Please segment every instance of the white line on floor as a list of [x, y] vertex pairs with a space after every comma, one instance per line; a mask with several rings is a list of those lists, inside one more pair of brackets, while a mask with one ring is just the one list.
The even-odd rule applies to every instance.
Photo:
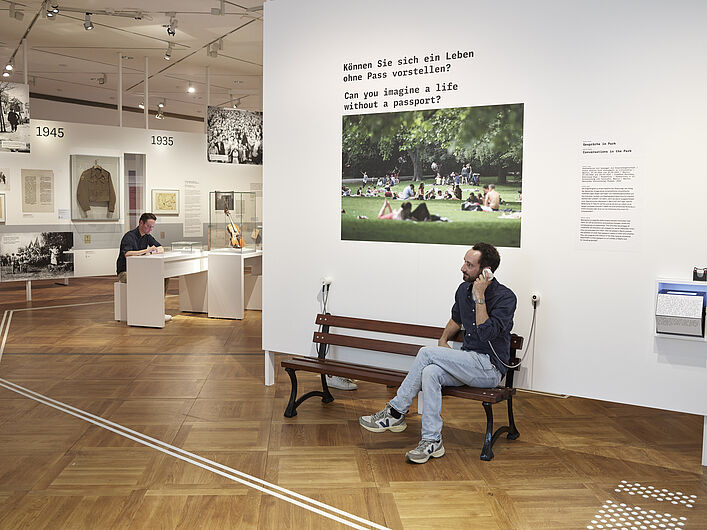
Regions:
[[26, 308], [15, 309], [14, 312], [25, 311], [29, 311], [46, 309], [50, 309], [61, 308], [82, 306], [91, 305], [95, 305], [113, 303], [112, 301], [104, 301], [102, 302], [96, 302], [82, 303], [70, 304], [51, 306], [46, 306]]
[[5, 323], [5, 316], [7, 316], [7, 323], [4, 328], [0, 325], [0, 331], [2, 331], [2, 341], [0, 344], [0, 361], [1, 361], [10, 327], [10, 324], [12, 317], [14, 311], [10, 310], [8, 316], [8, 311], [5, 311], [3, 318], [3, 326]]
[[[104, 419], [61, 402], [52, 399], [4, 379], [0, 378], [0, 386], [9, 390], [110, 431], [144, 445], [242, 484], [353, 528], [364, 530], [368, 528], [375, 528], [379, 530], [389, 530], [385, 527], [292, 491], [267, 482], [263, 480], [204, 458]], [[352, 522], [356, 521], [366, 526]]]

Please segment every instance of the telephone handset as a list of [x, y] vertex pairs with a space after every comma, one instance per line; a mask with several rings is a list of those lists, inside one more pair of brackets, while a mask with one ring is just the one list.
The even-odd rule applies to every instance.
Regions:
[[[494, 273], [489, 267], [483, 269], [481, 274], [487, 281], [491, 281], [494, 277]], [[475, 303], [477, 299], [475, 294], [473, 291], [473, 287], [472, 290], [472, 298]]]

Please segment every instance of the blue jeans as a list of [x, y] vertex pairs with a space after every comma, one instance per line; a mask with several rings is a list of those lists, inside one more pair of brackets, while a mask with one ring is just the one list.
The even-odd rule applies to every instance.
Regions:
[[488, 355], [469, 351], [464, 351], [435, 346], [420, 349], [411, 368], [398, 390], [396, 396], [388, 403], [399, 412], [406, 413], [420, 390], [423, 392], [422, 439], [436, 441], [441, 439], [442, 420], [441, 415], [442, 396], [441, 386], [460, 386], [464, 385], [487, 388], [492, 388], [498, 385], [502, 377], [498, 369], [492, 364]]

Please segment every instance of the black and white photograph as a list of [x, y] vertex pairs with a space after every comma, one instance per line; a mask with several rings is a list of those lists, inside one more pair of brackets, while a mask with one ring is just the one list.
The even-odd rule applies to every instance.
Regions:
[[35, 233], [19, 233], [3, 234], [0, 240], [0, 281], [33, 280], [71, 277], [74, 273], [74, 265], [72, 249], [73, 245], [73, 232], [47, 232]]
[[237, 164], [243, 164], [262, 165], [263, 155], [263, 113], [216, 107], [208, 107], [207, 145], [207, 159], [211, 162]]
[[5, 168], [0, 168], [0, 191], [10, 191], [10, 180], [9, 169]]
[[29, 85], [4, 81], [0, 81], [0, 152], [13, 152], [30, 153], [30, 138], [31, 134], [30, 121]]
[[229, 210], [230, 211], [234, 209], [234, 192], [220, 192], [216, 191], [214, 194], [214, 210], [219, 211]]

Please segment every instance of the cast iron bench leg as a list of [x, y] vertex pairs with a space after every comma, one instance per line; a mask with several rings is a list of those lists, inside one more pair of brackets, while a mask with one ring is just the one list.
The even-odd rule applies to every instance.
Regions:
[[493, 439], [493, 420], [492, 403], [488, 402], [482, 402], [482, 404], [486, 413], [487, 421], [487, 427], [483, 446], [480, 459], [486, 461], [490, 461], [494, 456], [492, 449]]
[[329, 390], [328, 385], [326, 381], [326, 374], [321, 374], [322, 388], [323, 395], [322, 396], [322, 402], [327, 403], [333, 402], [334, 398], [331, 394]]
[[285, 369], [289, 376], [291, 381], [291, 391], [290, 398], [284, 416], [287, 417], [293, 417], [297, 415], [296, 409], [301, 403], [310, 398], [319, 395], [324, 403], [329, 403], [334, 401], [334, 398], [330, 392], [326, 380], [326, 374], [321, 374], [322, 386], [322, 391], [312, 391], [303, 395], [297, 400], [297, 391], [298, 387], [297, 383], [296, 370], [292, 368], [286, 367]]
[[508, 397], [508, 410], [509, 432], [506, 438], [514, 440], [518, 438], [520, 433], [519, 433], [514, 422], [514, 418], [512, 406], [512, 397]]
[[285, 369], [289, 376], [291, 381], [291, 390], [290, 399], [284, 414], [285, 417], [293, 417], [297, 415], [296, 408], [297, 382], [296, 371], [291, 368], [285, 368]]

